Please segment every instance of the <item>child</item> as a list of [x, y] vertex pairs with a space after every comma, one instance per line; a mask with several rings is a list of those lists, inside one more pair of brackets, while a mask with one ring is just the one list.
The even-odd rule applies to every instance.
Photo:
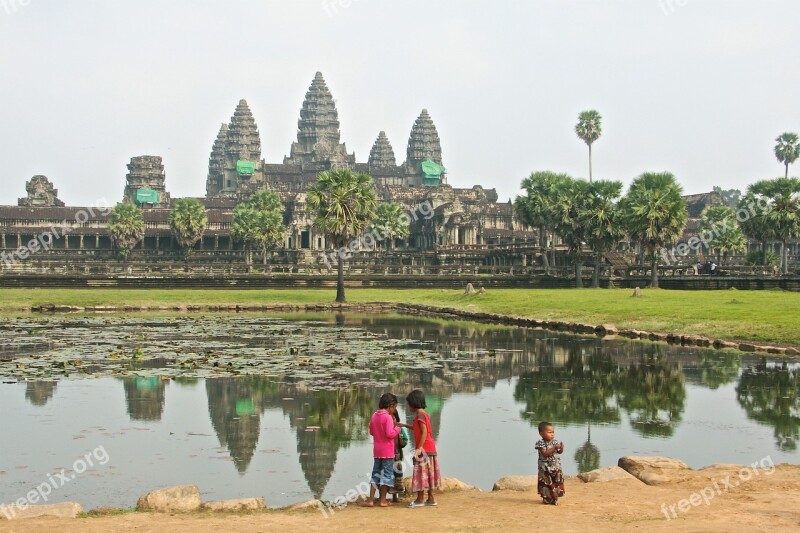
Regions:
[[537, 426], [541, 439], [535, 443], [535, 448], [538, 452], [538, 493], [542, 498], [544, 504], [557, 505], [558, 498], [565, 495], [560, 459], [556, 454], [562, 454], [564, 450], [564, 444], [554, 439], [555, 434], [554, 427], [551, 423], [543, 421]]
[[[441, 485], [441, 476], [436, 447], [434, 440], [429, 416], [424, 410], [426, 406], [425, 396], [422, 390], [417, 389], [408, 394], [406, 399], [409, 410], [416, 415], [412, 425], [402, 425], [413, 430], [415, 441], [414, 467], [412, 481], [412, 491], [417, 492], [417, 499], [409, 504], [410, 508], [437, 505], [434, 495], [434, 489]], [[428, 499], [424, 500], [425, 490], [428, 494]]]
[[[395, 448], [394, 463], [395, 467], [394, 474], [394, 487], [389, 491], [393, 496], [393, 502], [397, 503], [399, 500], [399, 495], [405, 492], [403, 480], [403, 449], [408, 443], [408, 437], [404, 427], [395, 439]], [[400, 425], [400, 416], [396, 409], [393, 414], [396, 424]]]
[[389, 487], [394, 484], [394, 472], [395, 440], [402, 429], [395, 422], [393, 415], [396, 410], [397, 398], [394, 394], [386, 393], [379, 399], [379, 409], [372, 415], [369, 426], [369, 432], [373, 437], [373, 454], [374, 460], [369, 494], [369, 498], [363, 506], [374, 507], [375, 490], [379, 490], [379, 507], [386, 507], [392, 506], [386, 499]]

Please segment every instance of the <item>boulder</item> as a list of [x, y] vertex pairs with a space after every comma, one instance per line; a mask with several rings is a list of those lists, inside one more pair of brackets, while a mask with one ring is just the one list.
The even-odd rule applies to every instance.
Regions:
[[595, 329], [595, 333], [600, 336], [606, 336], [617, 335], [619, 331], [617, 327], [612, 324], [600, 324]]
[[517, 475], [513, 476], [506, 476], [499, 479], [495, 482], [492, 491], [503, 491], [507, 490], [516, 491], [528, 491], [537, 489], [538, 476], [522, 476]]
[[[475, 487], [467, 484], [455, 478], [447, 477], [442, 478], [441, 485], [437, 491], [442, 493], [449, 492], [453, 492], [471, 490], [480, 490]], [[412, 478], [408, 477], [403, 480], [405, 489], [407, 493], [411, 493], [411, 486]]]
[[685, 479], [692, 470], [682, 461], [666, 457], [648, 456], [626, 456], [619, 459], [618, 466], [648, 485], [657, 485]]
[[786, 355], [791, 356], [795, 356], [800, 355], [800, 351], [797, 349], [793, 347], [789, 347], [787, 348], [786, 349]]
[[642, 297], [642, 293], [641, 288], [637, 286], [638, 287], [635, 287], [631, 296], [632, 297]]
[[577, 476], [580, 480], [586, 483], [615, 481], [621, 479], [627, 479], [631, 480], [636, 478], [623, 469], [618, 466], [611, 466], [582, 473]]
[[185, 485], [165, 488], [152, 491], [140, 497], [135, 508], [139, 511], [149, 511], [165, 513], [176, 512], [193, 512], [199, 510], [201, 505], [200, 493], [198, 487], [193, 485]]
[[748, 352], [752, 352], [756, 351], [756, 346], [752, 344], [748, 343], [740, 343], [737, 348], [741, 351]]
[[472, 284], [473, 283], [468, 283], [465, 290], [464, 294], [467, 295], [472, 295], [476, 294], [477, 291], [474, 288]]
[[289, 511], [299, 511], [312, 510], [325, 509], [327, 508], [323, 502], [317, 499], [313, 499], [308, 501], [295, 504], [287, 506], [282, 508], [282, 510]]
[[0, 505], [0, 520], [15, 520], [44, 517], [75, 519], [85, 511], [80, 504], [73, 502], [65, 502], [56, 504], [19, 506], [15, 504], [9, 505]]
[[215, 512], [231, 512], [254, 511], [262, 510], [266, 508], [266, 502], [262, 496], [257, 498], [250, 498], [203, 502], [200, 509]]

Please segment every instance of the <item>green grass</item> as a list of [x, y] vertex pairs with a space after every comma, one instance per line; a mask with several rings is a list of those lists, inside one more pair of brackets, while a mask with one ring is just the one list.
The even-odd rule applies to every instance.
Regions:
[[[464, 296], [463, 291], [431, 289], [420, 290], [348, 289], [347, 295], [349, 303], [386, 302], [415, 303], [544, 319], [572, 321], [591, 324], [612, 323], [621, 328], [704, 335], [716, 338], [800, 345], [800, 293], [777, 291], [687, 291], [643, 290], [643, 298], [632, 298], [630, 289], [600, 290], [491, 289], [485, 296]], [[59, 305], [125, 305], [142, 306], [175, 305], [265, 304], [274, 303], [308, 304], [331, 303], [336, 295], [333, 289], [311, 290], [163, 290], [49, 289], [45, 290], [5, 289], [0, 292], [0, 309], [7, 314], [36, 305], [48, 303]]]

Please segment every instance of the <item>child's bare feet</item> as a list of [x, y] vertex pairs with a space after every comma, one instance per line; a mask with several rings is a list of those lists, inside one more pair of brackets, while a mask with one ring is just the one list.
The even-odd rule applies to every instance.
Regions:
[[370, 501], [367, 501], [363, 503], [360, 505], [363, 507], [374, 507], [374, 503]]
[[392, 506], [392, 503], [391, 503], [387, 501], [384, 501], [379, 503], [379, 507], [383, 507], [383, 508]]

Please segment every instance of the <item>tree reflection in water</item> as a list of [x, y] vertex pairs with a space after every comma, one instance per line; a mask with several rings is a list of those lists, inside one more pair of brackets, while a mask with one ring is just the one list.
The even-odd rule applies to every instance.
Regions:
[[777, 447], [783, 451], [793, 451], [797, 449], [797, 442], [800, 435], [800, 368], [790, 369], [787, 363], [769, 363], [765, 360], [748, 368], [743, 371], [736, 389], [737, 399], [749, 418], [762, 424], [773, 427]]

